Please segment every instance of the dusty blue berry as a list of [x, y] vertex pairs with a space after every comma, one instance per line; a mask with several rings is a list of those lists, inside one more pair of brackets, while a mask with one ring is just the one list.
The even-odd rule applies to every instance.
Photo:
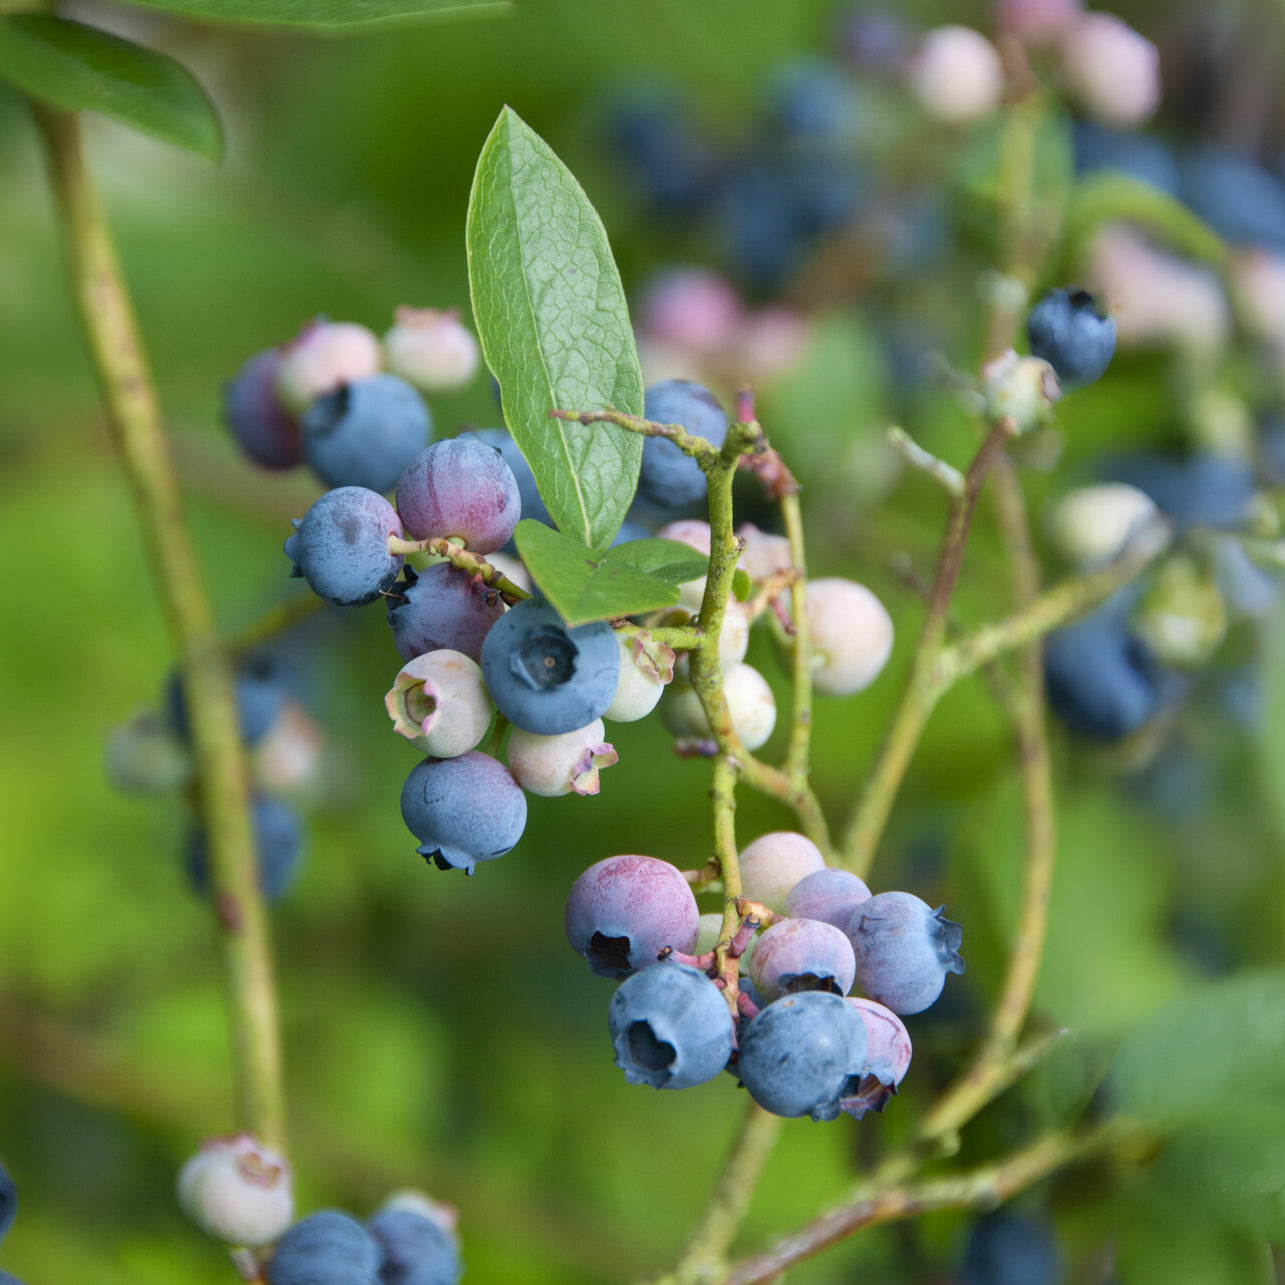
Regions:
[[901, 1015], [917, 1013], [929, 1007], [940, 995], [947, 972], [962, 973], [965, 965], [958, 953], [962, 935], [959, 925], [943, 918], [943, 907], [932, 909], [918, 897], [905, 892], [885, 892], [860, 905], [846, 930], [856, 955], [857, 984], [865, 995]]
[[265, 1270], [267, 1285], [380, 1285], [379, 1276], [382, 1255], [379, 1245], [357, 1220], [342, 1211], [326, 1210], [311, 1215], [290, 1227], [279, 1241]]
[[281, 403], [276, 393], [275, 380], [281, 353], [279, 349], [270, 349], [252, 356], [223, 388], [223, 414], [225, 422], [247, 455], [264, 468], [287, 469], [303, 463], [303, 452], [299, 422]]
[[387, 543], [389, 536], [403, 537], [403, 528], [392, 505], [374, 490], [358, 487], [342, 487], [325, 493], [311, 506], [283, 547], [293, 563], [292, 575], [305, 577], [316, 595], [334, 606], [356, 606], [371, 602], [394, 584], [404, 557], [388, 553]]
[[1029, 314], [1027, 327], [1031, 353], [1052, 365], [1064, 392], [1095, 381], [1106, 371], [1115, 350], [1116, 328], [1114, 319], [1100, 312], [1095, 299], [1086, 291], [1074, 287], [1051, 290], [1038, 301]]
[[366, 1228], [384, 1252], [380, 1285], [455, 1285], [462, 1272], [458, 1251], [453, 1238], [445, 1229], [422, 1215], [406, 1209], [386, 1209], [369, 1218]]
[[[299, 817], [287, 803], [264, 794], [252, 802], [252, 821], [255, 844], [259, 888], [265, 898], [274, 902], [285, 893], [297, 874], [302, 854], [304, 831]], [[207, 845], [204, 829], [195, 828], [190, 835], [185, 857], [185, 864], [190, 882], [198, 895], [206, 895], [209, 883]]]
[[[640, 493], [650, 502], [665, 509], [681, 509], [700, 501], [706, 495], [706, 476], [695, 459], [683, 453], [675, 443], [659, 436], [644, 439], [639, 484]], [[717, 446], [722, 444], [728, 429], [727, 418], [714, 395], [702, 385], [690, 380], [672, 379], [653, 384], [646, 390], [644, 412], [647, 419], [664, 424], [678, 424], [690, 434], [703, 438]]]

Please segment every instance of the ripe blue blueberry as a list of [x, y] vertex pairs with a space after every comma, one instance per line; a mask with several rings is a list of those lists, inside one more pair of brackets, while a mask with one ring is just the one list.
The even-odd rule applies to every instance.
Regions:
[[1115, 319], [1101, 313], [1093, 296], [1078, 287], [1049, 290], [1033, 307], [1028, 317], [1028, 336], [1032, 355], [1048, 362], [1053, 367], [1064, 392], [1096, 381], [1106, 371], [1114, 352], [1116, 340]]
[[947, 972], [962, 973], [965, 965], [958, 953], [962, 935], [959, 925], [943, 918], [942, 907], [932, 909], [918, 897], [904, 892], [885, 892], [871, 898], [856, 910], [847, 930], [857, 961], [857, 984], [865, 995], [901, 1015], [917, 1013], [929, 1007], [940, 995]]
[[816, 1121], [835, 1119], [839, 1114], [841, 1100], [857, 1092], [865, 1070], [868, 1037], [859, 1014], [840, 996], [825, 991], [810, 991], [784, 997], [768, 1005], [746, 1027], [740, 1041], [737, 1074], [754, 1101], [770, 1113], [791, 1118], [809, 1115]]
[[389, 536], [403, 537], [403, 528], [392, 505], [375, 491], [359, 487], [342, 487], [323, 494], [295, 524], [296, 530], [283, 545], [293, 564], [292, 575], [305, 577], [317, 596], [334, 606], [356, 606], [371, 602], [394, 584], [404, 557], [388, 553], [387, 543]]
[[445, 649], [457, 651], [476, 661], [480, 660], [484, 641], [492, 627], [505, 613], [504, 603], [497, 591], [486, 586], [480, 579], [443, 562], [417, 572], [409, 565], [404, 568], [402, 578], [390, 593], [387, 617], [398, 652], [405, 661], [429, 652]]
[[265, 1269], [265, 1278], [269, 1285], [380, 1285], [381, 1249], [377, 1242], [356, 1219], [341, 1211], [325, 1210], [311, 1215], [290, 1227], [279, 1241]]
[[641, 971], [624, 981], [612, 998], [608, 1016], [616, 1063], [630, 1084], [645, 1084], [654, 1088], [681, 1089], [710, 1081], [725, 1067], [733, 1051], [735, 1031], [731, 1013], [720, 991], [702, 971], [690, 966], [666, 961]]
[[[663, 438], [649, 437], [644, 440], [639, 485], [640, 493], [650, 502], [665, 509], [682, 509], [703, 499], [707, 489], [706, 477], [696, 460], [684, 454], [675, 443]], [[671, 379], [654, 384], [646, 390], [644, 412], [647, 419], [664, 424], [678, 424], [690, 434], [704, 438], [719, 447], [728, 431], [728, 421], [716, 398], [708, 389], [691, 380]]]
[[408, 465], [425, 447], [431, 434], [431, 416], [420, 394], [409, 383], [394, 375], [383, 373], [338, 387], [314, 400], [301, 415], [305, 458], [323, 482], [332, 487], [358, 486], [382, 493], [392, 489]]
[[1140, 729], [1157, 711], [1161, 701], [1159, 667], [1146, 644], [1127, 627], [1127, 599], [1112, 599], [1084, 619], [1047, 635], [1044, 648], [1044, 674], [1050, 707], [1071, 731], [1092, 739], [1105, 741], [1118, 740]]
[[299, 422], [280, 402], [275, 387], [276, 374], [281, 355], [280, 349], [269, 349], [250, 358], [223, 388], [223, 416], [226, 424], [244, 451], [258, 464], [268, 469], [287, 469], [299, 465], [304, 460]]
[[630, 854], [610, 857], [589, 867], [574, 883], [568, 896], [565, 917], [566, 936], [572, 948], [583, 956], [597, 975], [621, 980], [657, 961], [657, 954], [667, 946], [688, 955], [696, 944], [699, 928], [699, 912], [690, 884], [674, 865], [649, 856]]
[[1045, 1221], [998, 1210], [979, 1219], [974, 1225], [970, 1234], [959, 1276], [960, 1285], [1059, 1285], [1065, 1278], [1065, 1264], [1051, 1229]]
[[1182, 163], [1182, 197], [1192, 210], [1225, 239], [1234, 243], [1260, 245], [1279, 252], [1285, 251], [1285, 183], [1249, 157], [1224, 148], [1208, 146], [1188, 152]]
[[519, 484], [500, 449], [467, 432], [454, 439], [439, 440], [415, 456], [396, 484], [396, 508], [407, 531], [417, 539], [447, 537], [461, 540], [469, 550], [484, 554], [498, 550], [509, 541], [522, 512]]
[[4, 1238], [12, 1224], [16, 1215], [17, 1201], [16, 1186], [11, 1176], [4, 1167], [0, 1164], [0, 1241]]
[[[303, 828], [299, 817], [289, 805], [271, 796], [261, 795], [252, 802], [252, 821], [256, 852], [259, 890], [268, 901], [276, 901], [286, 892], [298, 872], [303, 847]], [[194, 891], [201, 896], [206, 895], [209, 883], [207, 845], [204, 829], [194, 828], [189, 838], [185, 859], [185, 866]]]
[[1112, 480], [1128, 483], [1149, 495], [1161, 512], [1171, 520], [1179, 534], [1194, 526], [1233, 531], [1244, 528], [1249, 520], [1255, 492], [1255, 480], [1250, 462], [1243, 458], [1210, 453], [1199, 453], [1182, 460], [1155, 454], [1137, 454], [1116, 459], [1108, 468]]
[[481, 650], [481, 666], [491, 696], [502, 713], [516, 726], [539, 735], [554, 735], [579, 729], [601, 717], [612, 703], [619, 677], [620, 653], [611, 625], [600, 621], [567, 628], [552, 605], [543, 599], [533, 598], [518, 603], [497, 621], [487, 635]]
[[367, 1220], [366, 1228], [383, 1251], [383, 1266], [380, 1277], [381, 1285], [455, 1285], [462, 1272], [458, 1251], [454, 1239], [445, 1229], [425, 1216], [407, 1209], [390, 1208], [381, 1211]]
[[[241, 737], [246, 745], [255, 745], [267, 734], [279, 715], [286, 694], [284, 669], [279, 662], [267, 655], [256, 654], [243, 657], [238, 661], [234, 678], [234, 691]], [[190, 740], [190, 729], [183, 688], [177, 671], [172, 671], [167, 680], [163, 699], [170, 727], [185, 741]]]
[[659, 213], [672, 216], [692, 214], [707, 202], [713, 187], [718, 162], [707, 141], [698, 134], [684, 108], [670, 94], [643, 92], [617, 103], [609, 121], [611, 151], [626, 163], [642, 201]]
[[510, 851], [522, 836], [527, 817], [526, 797], [508, 770], [498, 761], [476, 750], [451, 759], [424, 759], [410, 772], [401, 792], [401, 810], [406, 826], [419, 841], [418, 853], [441, 869], [459, 868], [471, 875], [477, 862], [495, 859]]

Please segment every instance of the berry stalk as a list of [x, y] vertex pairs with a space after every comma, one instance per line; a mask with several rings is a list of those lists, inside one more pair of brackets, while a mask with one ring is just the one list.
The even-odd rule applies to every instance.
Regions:
[[202, 578], [183, 518], [155, 389], [107, 221], [84, 156], [78, 117], [33, 104], [32, 109], [43, 140], [77, 305], [142, 530], [166, 624], [178, 658], [191, 724], [203, 825], [208, 838], [211, 885], [232, 1028], [237, 1125], [275, 1149], [282, 1149], [284, 1122], [281, 1057], [276, 994], [266, 910], [258, 889], [246, 769], [240, 741], [228, 656], [220, 644]]

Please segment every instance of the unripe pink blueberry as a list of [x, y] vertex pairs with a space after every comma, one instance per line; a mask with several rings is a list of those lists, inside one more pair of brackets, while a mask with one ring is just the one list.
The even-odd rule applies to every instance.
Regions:
[[768, 1001], [802, 990], [827, 990], [846, 995], [855, 980], [856, 963], [851, 944], [842, 930], [821, 921], [802, 919], [786, 919], [763, 930], [754, 946], [749, 972], [750, 980]]
[[402, 668], [384, 701], [395, 729], [425, 754], [440, 759], [460, 756], [477, 746], [490, 726], [493, 710], [478, 663], [454, 649], [439, 649], [416, 656]]
[[343, 385], [365, 379], [379, 372], [382, 365], [382, 354], [377, 337], [365, 327], [354, 323], [333, 323], [322, 320], [308, 325], [297, 338], [283, 347], [275, 376], [275, 388], [282, 405], [290, 412], [298, 415], [319, 397]]
[[[775, 699], [768, 683], [758, 671], [745, 663], [733, 665], [724, 676], [724, 691], [733, 730], [746, 750], [755, 750], [767, 742], [774, 728], [776, 715]], [[660, 707], [661, 719], [671, 734], [681, 739], [709, 739], [713, 734], [698, 697], [690, 682], [675, 678]]]
[[396, 508], [406, 530], [414, 539], [447, 538], [461, 541], [471, 551], [486, 554], [499, 549], [508, 542], [522, 513], [518, 481], [499, 450], [469, 432], [452, 439], [438, 439], [417, 455], [406, 468], [396, 485]]
[[869, 1072], [887, 1086], [896, 1086], [904, 1077], [912, 1060], [912, 1044], [907, 1030], [900, 1018], [887, 1007], [872, 1000], [861, 997], [850, 997], [848, 1001], [858, 1012], [867, 1030], [867, 1060]]
[[1285, 256], [1262, 248], [1254, 247], [1241, 250], [1232, 256], [1230, 266], [1234, 292], [1247, 327], [1273, 344], [1278, 352], [1285, 350]]
[[573, 883], [566, 906], [566, 934], [571, 947], [584, 956], [596, 974], [621, 980], [639, 969], [657, 962], [657, 955], [664, 947], [691, 954], [699, 930], [699, 914], [693, 892], [682, 872], [671, 864], [649, 856], [628, 854], [609, 858], [592, 865]]
[[233, 1246], [259, 1247], [275, 1241], [291, 1224], [294, 1213], [291, 1170], [284, 1158], [256, 1141], [250, 1134], [208, 1140], [184, 1165], [178, 1177], [177, 1190], [181, 1209], [208, 1234]]
[[909, 85], [929, 114], [952, 124], [966, 123], [991, 113], [999, 106], [1003, 90], [1003, 70], [998, 51], [980, 32], [966, 26], [946, 25], [928, 32], [909, 69]]
[[825, 868], [824, 858], [818, 847], [804, 835], [795, 832], [779, 831], [765, 834], [754, 840], [740, 853], [739, 862], [743, 893], [749, 899], [760, 902], [778, 912], [783, 910], [790, 892], [801, 880]]
[[768, 305], [754, 310], [745, 317], [734, 345], [734, 357], [743, 368], [749, 381], [756, 383], [767, 380], [795, 366], [806, 351], [812, 328], [809, 320], [804, 314], [780, 305]]
[[1087, 113], [1106, 124], [1121, 128], [1139, 127], [1155, 113], [1161, 98], [1160, 62], [1157, 47], [1114, 14], [1104, 12], [1088, 12], [1079, 16], [1066, 32], [1060, 46], [1062, 69], [1069, 88]]
[[807, 875], [792, 888], [784, 904], [784, 912], [788, 917], [822, 921], [845, 931], [856, 909], [873, 895], [864, 881], [850, 871], [828, 867]]
[[480, 365], [480, 349], [472, 332], [460, 322], [458, 312], [404, 307], [396, 309], [394, 326], [384, 336], [384, 349], [389, 369], [428, 393], [452, 391], [463, 387], [473, 379]]
[[301, 789], [313, 783], [317, 778], [320, 769], [323, 741], [323, 734], [318, 724], [297, 701], [287, 699], [266, 735], [253, 749], [253, 773], [256, 783], [269, 790], [280, 791]]
[[807, 581], [805, 598], [813, 660], [813, 683], [818, 691], [828, 695], [845, 696], [862, 690], [876, 679], [890, 657], [893, 641], [893, 624], [888, 612], [869, 589], [855, 582], [838, 577]]
[[675, 669], [674, 651], [666, 645], [655, 642], [646, 631], [630, 632], [619, 631], [616, 636], [621, 655], [619, 677], [615, 696], [602, 717], [611, 721], [632, 722], [643, 718], [653, 710], [659, 701], [666, 685], [673, 680]]
[[1053, 43], [1067, 31], [1083, 13], [1083, 0], [996, 0], [995, 7], [996, 25], [999, 30], [1030, 46], [1039, 47]]
[[573, 792], [579, 795], [596, 795], [600, 789], [599, 770], [618, 763], [618, 754], [606, 741], [603, 720], [599, 717], [586, 727], [557, 735], [541, 736], [515, 726], [508, 735], [507, 756], [509, 768], [520, 785], [531, 793], [546, 797], [557, 797]]
[[[656, 534], [657, 538], [673, 540], [687, 545], [708, 559], [711, 548], [711, 529], [708, 522], [696, 519], [684, 519], [667, 524], [659, 529]], [[706, 577], [702, 576], [679, 586], [679, 606], [694, 615], [700, 610], [706, 585]]]
[[686, 268], [667, 272], [654, 279], [645, 291], [640, 309], [643, 328], [652, 337], [675, 347], [701, 353], [710, 353], [726, 347], [734, 338], [741, 318], [742, 302], [736, 289], [723, 277], [704, 269]]
[[763, 531], [753, 524], [747, 523], [737, 528], [737, 534], [745, 540], [745, 546], [739, 563], [754, 584], [759, 585], [778, 572], [788, 569], [792, 564], [792, 557], [788, 538]]

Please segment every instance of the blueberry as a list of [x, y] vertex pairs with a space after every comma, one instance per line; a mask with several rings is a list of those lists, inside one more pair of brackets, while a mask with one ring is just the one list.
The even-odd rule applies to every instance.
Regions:
[[279, 349], [269, 349], [250, 358], [223, 388], [223, 416], [226, 424], [245, 452], [258, 464], [268, 469], [287, 469], [302, 464], [303, 454], [299, 422], [280, 402], [275, 389], [276, 374], [281, 355]]
[[846, 930], [856, 955], [858, 987], [868, 996], [900, 1015], [919, 1013], [933, 1004], [940, 995], [947, 972], [963, 973], [964, 964], [958, 953], [962, 935], [959, 925], [943, 918], [942, 907], [932, 909], [918, 897], [904, 892], [885, 892], [859, 906]]
[[618, 103], [609, 115], [609, 142], [612, 152], [623, 161], [643, 202], [659, 213], [673, 216], [690, 214], [706, 204], [715, 186], [717, 165], [712, 149], [696, 130], [689, 117], [671, 93], [641, 91]]
[[522, 836], [527, 817], [526, 797], [508, 770], [493, 758], [475, 750], [451, 759], [425, 759], [412, 770], [402, 788], [401, 809], [406, 826], [420, 842], [417, 852], [442, 870], [456, 867], [472, 875], [475, 863], [495, 859], [510, 851]]
[[849, 871], [828, 867], [807, 875], [790, 889], [784, 903], [784, 913], [791, 919], [819, 920], [844, 930], [859, 906], [870, 899], [871, 893], [864, 881]]
[[800, 58], [781, 65], [773, 75], [768, 88], [768, 111], [771, 122], [785, 137], [812, 143], [844, 144], [854, 139], [860, 123], [861, 111], [857, 86], [840, 65], [820, 58]]
[[620, 654], [611, 625], [599, 621], [568, 628], [548, 601], [534, 597], [518, 603], [490, 628], [482, 647], [481, 666], [491, 696], [502, 713], [516, 726], [540, 735], [554, 735], [582, 728], [601, 716], [612, 703], [619, 677]]
[[311, 1215], [290, 1227], [280, 1239], [264, 1272], [268, 1285], [380, 1285], [381, 1248], [358, 1221], [342, 1211], [326, 1210]]
[[644, 969], [624, 981], [613, 996], [609, 1010], [609, 1026], [617, 1064], [630, 1084], [646, 1084], [653, 1088], [680, 1089], [711, 1081], [725, 1067], [735, 1046], [734, 1019], [721, 992], [703, 972], [693, 967], [666, 961], [655, 967]]
[[[267, 734], [279, 715], [285, 696], [285, 675], [282, 665], [270, 656], [259, 654], [243, 657], [237, 662], [234, 678], [234, 694], [241, 737], [246, 745], [255, 745]], [[172, 671], [167, 681], [163, 699], [169, 724], [184, 741], [190, 740], [190, 729], [183, 688], [177, 671]]]
[[455, 650], [476, 661], [480, 660], [484, 642], [493, 626], [506, 612], [500, 593], [469, 574], [444, 562], [432, 565], [418, 573], [408, 565], [403, 569], [403, 576], [389, 595], [387, 618], [397, 650], [405, 661], [425, 653], [443, 649]]
[[383, 343], [389, 369], [428, 393], [453, 391], [468, 385], [480, 366], [480, 349], [476, 338], [453, 311], [398, 307], [394, 326], [385, 334]]
[[16, 1215], [17, 1203], [17, 1197], [16, 1186], [11, 1176], [2, 1164], [0, 1166], [0, 1240], [2, 1240], [12, 1225]]
[[396, 484], [396, 508], [407, 531], [416, 538], [448, 537], [462, 541], [469, 550], [484, 554], [498, 550], [510, 540], [522, 512], [519, 484], [500, 449], [469, 433], [434, 443], [415, 457]]
[[600, 718], [582, 728], [555, 736], [539, 736], [516, 727], [510, 731], [507, 744], [507, 760], [514, 777], [526, 791], [546, 797], [557, 797], [573, 792], [579, 795], [597, 795], [600, 787], [600, 770], [618, 762], [618, 756], [611, 744], [605, 742], [605, 728]]
[[432, 418], [420, 394], [407, 382], [392, 374], [376, 374], [360, 381], [342, 385], [312, 402], [301, 416], [305, 457], [322, 481], [332, 487], [361, 486], [381, 493], [392, 489], [404, 471], [429, 442]]
[[1097, 740], [1118, 740], [1135, 732], [1157, 711], [1160, 702], [1159, 667], [1145, 643], [1127, 627], [1127, 599], [1114, 599], [1080, 621], [1048, 634], [1044, 648], [1044, 673], [1050, 707], [1072, 732]]
[[275, 376], [276, 393], [281, 403], [289, 412], [301, 413], [319, 397], [344, 385], [363, 380], [377, 373], [382, 366], [382, 354], [378, 338], [365, 327], [352, 323], [331, 323], [322, 318], [308, 324], [295, 339], [282, 346]]
[[384, 1257], [380, 1280], [382, 1285], [456, 1285], [462, 1270], [454, 1239], [445, 1229], [423, 1215], [404, 1209], [385, 1209], [370, 1218], [365, 1226], [382, 1250]]
[[736, 1073], [755, 1102], [771, 1113], [789, 1118], [809, 1115], [817, 1121], [837, 1118], [841, 1100], [857, 1092], [866, 1067], [867, 1041], [863, 1021], [842, 997], [821, 990], [786, 996], [768, 1005], [747, 1025], [741, 1039]]
[[305, 577], [316, 595], [334, 606], [356, 606], [371, 602], [394, 584], [403, 556], [388, 553], [388, 536], [403, 537], [403, 528], [392, 505], [375, 491], [358, 487], [342, 487], [323, 494], [295, 524], [296, 532], [285, 541], [285, 551], [294, 564], [292, 575]]
[[1278, 252], [1285, 251], [1285, 184], [1251, 158], [1223, 148], [1207, 146], [1193, 151], [1184, 158], [1181, 174], [1183, 198], [1193, 211], [1229, 242], [1260, 245]]
[[[256, 853], [259, 889], [266, 900], [275, 901], [285, 893], [297, 874], [302, 853], [303, 829], [300, 819], [289, 805], [270, 796], [263, 795], [254, 799], [252, 805], [252, 821]], [[202, 829], [196, 827], [190, 835], [185, 856], [185, 866], [194, 891], [203, 897], [208, 891], [209, 880], [206, 836]]]
[[805, 600], [813, 657], [813, 683], [817, 690], [827, 695], [844, 696], [863, 690], [879, 676], [890, 657], [894, 639], [894, 627], [890, 615], [872, 591], [859, 583], [841, 578], [823, 578], [806, 581]]
[[566, 903], [565, 924], [568, 943], [586, 959], [595, 974], [620, 980], [657, 961], [657, 954], [666, 946], [687, 954], [694, 949], [699, 929], [699, 914], [693, 891], [684, 876], [674, 865], [649, 856], [630, 854], [610, 857], [589, 867], [573, 884]]
[[1148, 495], [1181, 533], [1192, 527], [1207, 527], [1220, 530], [1240, 530], [1248, 523], [1255, 491], [1255, 481], [1251, 464], [1246, 459], [1205, 452], [1180, 459], [1152, 453], [1141, 453], [1116, 459], [1107, 470], [1111, 479], [1134, 486]]
[[472, 435], [500, 451], [501, 455], [516, 479], [520, 498], [520, 516], [550, 525], [555, 525], [540, 495], [532, 470], [511, 435], [505, 429], [482, 429]]
[[793, 918], [774, 924], [763, 930], [755, 943], [750, 963], [750, 978], [760, 993], [770, 1001], [786, 994], [817, 990], [846, 995], [853, 985], [856, 964], [851, 944], [843, 931], [831, 924], [814, 920]]
[[746, 897], [765, 904], [774, 910], [782, 910], [793, 887], [806, 877], [824, 869], [824, 858], [818, 847], [803, 835], [795, 832], [770, 832], [752, 841], [738, 856], [743, 892]]
[[1027, 329], [1031, 354], [1046, 361], [1053, 367], [1064, 392], [1093, 382], [1104, 374], [1113, 356], [1116, 340], [1115, 319], [1101, 313], [1093, 296], [1078, 287], [1052, 289], [1038, 301], [1028, 316]]
[[1086, 121], [1076, 121], [1073, 133], [1075, 164], [1078, 172], [1087, 173], [1103, 170], [1117, 170], [1174, 196], [1179, 192], [1179, 167], [1170, 149], [1158, 139], [1130, 130], [1122, 130]]
[[959, 1277], [960, 1285], [1059, 1285], [1065, 1278], [1065, 1265], [1051, 1230], [1045, 1221], [1000, 1210], [980, 1218], [974, 1225], [969, 1237]]
[[[650, 502], [667, 509], [683, 508], [702, 500], [708, 490], [705, 475], [696, 460], [686, 455], [672, 441], [650, 437], [644, 440], [639, 485], [641, 494]], [[703, 386], [691, 380], [671, 379], [654, 384], [646, 390], [644, 410], [646, 418], [659, 423], [680, 425], [690, 434], [703, 438], [717, 446], [722, 444], [728, 429], [727, 418], [714, 395]]]
[[772, 293], [801, 260], [804, 250], [804, 234], [799, 225], [798, 204], [791, 186], [791, 177], [782, 167], [757, 162], [740, 167], [729, 176], [719, 204], [719, 221], [733, 268], [755, 291]]

